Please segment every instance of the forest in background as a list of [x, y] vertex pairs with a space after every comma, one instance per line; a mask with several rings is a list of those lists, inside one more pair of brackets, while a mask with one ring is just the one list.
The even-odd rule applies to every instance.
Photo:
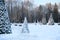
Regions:
[[8, 12], [10, 20], [10, 22], [15, 23], [23, 23], [25, 17], [27, 17], [28, 22], [30, 23], [37, 22], [37, 21], [40, 22], [42, 21], [42, 18], [45, 18], [48, 23], [48, 20], [50, 16], [51, 12], [52, 13], [55, 24], [56, 23], [60, 22], [60, 9], [59, 11], [60, 7], [59, 9], [60, 5], [58, 5], [56, 2], [54, 5], [50, 3], [48, 3], [45, 5], [39, 5], [38, 7], [34, 6], [33, 2], [27, 1], [19, 1], [21, 2], [17, 1], [9, 0], [5, 2]]

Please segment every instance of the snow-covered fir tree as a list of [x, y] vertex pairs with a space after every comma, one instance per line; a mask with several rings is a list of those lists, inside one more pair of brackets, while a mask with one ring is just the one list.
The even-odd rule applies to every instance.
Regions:
[[35, 26], [37, 24], [35, 20], [34, 22]]
[[43, 25], [44, 24], [45, 25], [47, 21], [46, 22], [46, 17], [44, 13], [41, 21]]
[[29, 33], [28, 25], [27, 18], [25, 16], [24, 21], [22, 31], [22, 33]]
[[11, 26], [8, 16], [8, 12], [7, 12], [4, 0], [0, 0], [0, 34], [10, 34], [11, 32]]
[[47, 24], [50, 25], [54, 25], [54, 21], [52, 16], [52, 12], [51, 14]]

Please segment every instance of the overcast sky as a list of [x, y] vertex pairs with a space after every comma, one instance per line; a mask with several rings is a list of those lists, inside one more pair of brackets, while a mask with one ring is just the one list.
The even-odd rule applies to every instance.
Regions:
[[34, 4], [38, 5], [42, 4], [43, 5], [47, 3], [53, 3], [51, 4], [58, 3], [60, 2], [60, 0], [34, 0]]
[[[43, 5], [47, 3], [53, 3], [51, 4], [58, 3], [60, 2], [60, 0], [29, 0], [33, 2], [31, 3], [33, 3], [37, 6], [41, 5], [39, 4]], [[17, 0], [20, 1], [22, 0]], [[26, 1], [28, 0], [24, 0]]]

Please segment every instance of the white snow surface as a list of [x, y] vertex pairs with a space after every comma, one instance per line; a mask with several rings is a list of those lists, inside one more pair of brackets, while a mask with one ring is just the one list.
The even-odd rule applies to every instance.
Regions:
[[[53, 25], [41, 25], [38, 23], [28, 23], [28, 26], [30, 33], [21, 33], [22, 28], [23, 27], [18, 25], [24, 25], [21, 23], [14, 23], [11, 25], [12, 29], [12, 34], [0, 34], [0, 40], [60, 40], [60, 25], [57, 24]], [[17, 24], [17, 26], [14, 25]]]

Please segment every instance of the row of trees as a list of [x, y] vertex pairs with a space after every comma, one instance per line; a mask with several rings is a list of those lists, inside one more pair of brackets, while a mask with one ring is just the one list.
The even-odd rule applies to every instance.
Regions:
[[38, 19], [39, 22], [42, 21], [42, 18], [45, 17], [47, 22], [48, 22], [48, 20], [50, 16], [51, 12], [52, 13], [54, 21], [55, 22], [57, 23], [59, 21], [58, 18], [59, 18], [58, 15], [59, 17], [58, 13], [59, 15], [58, 8], [58, 7], [56, 3], [55, 4], [52, 8], [51, 2], [48, 6], [39, 5], [41, 6], [35, 8], [32, 2], [28, 1], [23, 1], [25, 2], [21, 1], [21, 2], [16, 1], [8, 0], [6, 3], [9, 15], [10, 20], [13, 24], [13, 22], [18, 22], [16, 23], [21, 22], [21, 24], [24, 20], [24, 17], [27, 17], [28, 22], [37, 22]]

